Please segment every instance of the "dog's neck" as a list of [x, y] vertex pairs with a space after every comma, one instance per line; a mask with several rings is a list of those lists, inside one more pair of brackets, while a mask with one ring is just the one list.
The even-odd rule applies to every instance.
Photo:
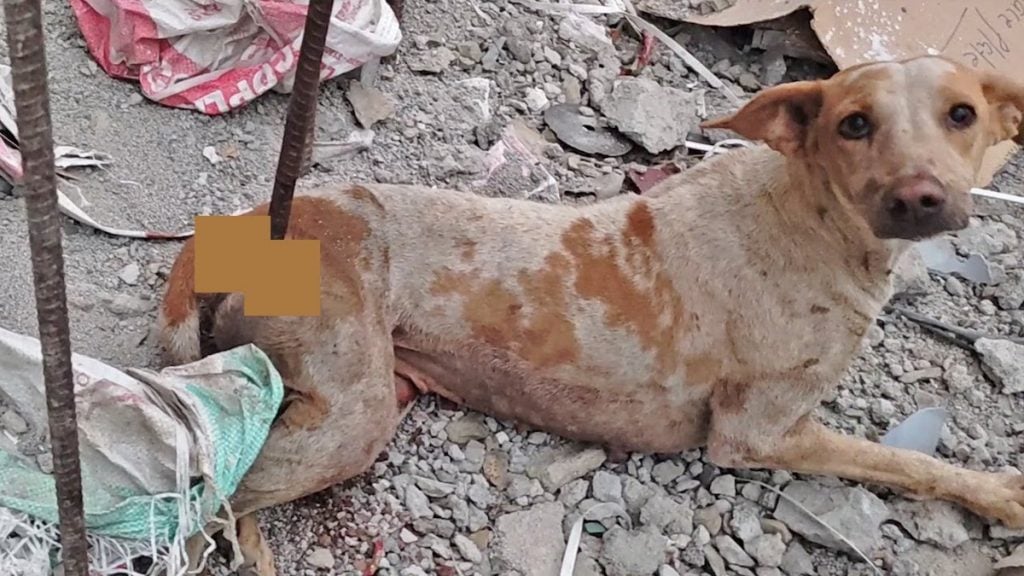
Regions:
[[[765, 145], [714, 157], [683, 173], [673, 176], [651, 191], [651, 201], [666, 209], [680, 233], [704, 242], [713, 236], [732, 235], [735, 242], [745, 244], [745, 249], [756, 254], [763, 261], [777, 261], [798, 274], [801, 266], [826, 266], [834, 270], [838, 266], [844, 267], [867, 292], [876, 293], [888, 287], [890, 271], [910, 243], [878, 239], [855, 208], [838, 195], [827, 180], [795, 160], [788, 160]], [[718, 215], [727, 212], [734, 213], [727, 221], [734, 222], [735, 230], [703, 230], [707, 222], [723, 222]], [[714, 258], [713, 249], [708, 251], [708, 257]]]

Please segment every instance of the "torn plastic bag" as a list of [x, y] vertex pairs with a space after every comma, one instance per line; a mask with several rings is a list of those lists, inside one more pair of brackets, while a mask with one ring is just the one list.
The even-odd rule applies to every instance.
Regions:
[[[283, 382], [267, 356], [255, 346], [246, 345], [188, 364], [155, 372], [141, 369], [117, 370], [102, 362], [73, 353], [73, 362], [86, 525], [90, 544], [90, 567], [93, 574], [136, 574], [130, 568], [132, 559], [145, 556], [155, 561], [148, 573], [180, 574], [186, 567], [185, 541], [216, 519], [262, 448], [283, 397]], [[0, 329], [0, 403], [17, 413], [29, 426], [20, 436], [0, 438], [0, 574], [48, 574], [59, 556], [55, 480], [29, 456], [49, 451], [40, 341]]]
[[[70, 0], [90, 53], [109, 76], [140, 81], [142, 92], [149, 99], [173, 107], [194, 109], [213, 116], [239, 108], [271, 89], [288, 94], [292, 88], [309, 0], [221, 0], [214, 2], [183, 0]], [[401, 39], [398, 21], [385, 0], [338, 0], [335, 4], [321, 66], [321, 80], [331, 79], [395, 51]]]

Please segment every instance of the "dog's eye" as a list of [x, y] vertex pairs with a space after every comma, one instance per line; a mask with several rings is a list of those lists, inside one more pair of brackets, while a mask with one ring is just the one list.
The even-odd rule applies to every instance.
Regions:
[[966, 104], [956, 104], [948, 111], [948, 117], [952, 127], [959, 129], [963, 129], [972, 125], [976, 118], [976, 113], [973, 107]]
[[865, 138], [870, 135], [872, 128], [870, 120], [863, 113], [854, 113], [844, 118], [839, 125], [839, 135], [845, 139], [852, 140], [857, 140]]

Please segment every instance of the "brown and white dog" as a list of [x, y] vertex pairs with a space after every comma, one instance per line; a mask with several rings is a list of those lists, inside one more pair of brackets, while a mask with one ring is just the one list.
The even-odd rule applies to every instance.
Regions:
[[[861, 347], [863, 336], [890, 296], [890, 275], [895, 261], [912, 241], [966, 227], [982, 156], [992, 144], [1021, 137], [1024, 87], [995, 74], [978, 72], [937, 56], [851, 67], [824, 81], [796, 82], [765, 90], [731, 117], [705, 123], [767, 144], [718, 156], [664, 181], [647, 195], [623, 197], [583, 207], [560, 206], [409, 186], [338, 184], [303, 193], [295, 199], [288, 237], [321, 240], [321, 317], [244, 317], [240, 294], [228, 295], [215, 312], [215, 341], [220, 350], [252, 342], [269, 354], [282, 373], [290, 394], [262, 452], [232, 501], [239, 516], [310, 494], [366, 471], [391, 438], [415, 389], [440, 394], [470, 408], [574, 439], [628, 451], [671, 453], [703, 446], [718, 466], [768, 468], [835, 476], [902, 489], [909, 497], [948, 500], [1012, 527], [1024, 527], [1024, 476], [967, 470], [926, 455], [832, 432], [809, 415], [834, 388]], [[161, 312], [162, 341], [175, 363], [199, 358], [197, 328], [202, 296], [193, 292], [193, 245], [188, 243], [173, 266]], [[271, 558], [251, 550], [245, 560], [267, 575], [273, 571]], [[249, 515], [242, 536], [259, 541], [258, 529]]]

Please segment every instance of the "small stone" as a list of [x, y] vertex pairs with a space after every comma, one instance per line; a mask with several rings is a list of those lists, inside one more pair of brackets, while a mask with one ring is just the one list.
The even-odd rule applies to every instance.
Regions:
[[776, 534], [763, 534], [749, 541], [745, 547], [746, 552], [761, 566], [774, 567], [780, 566], [787, 548], [781, 536]]
[[125, 284], [132, 285], [137, 285], [141, 274], [140, 266], [136, 263], [132, 262], [125, 266], [118, 272], [118, 276]]
[[670, 565], [662, 565], [658, 570], [657, 576], [680, 576], [678, 572]]
[[[827, 487], [817, 483], [802, 481], [793, 481], [783, 490], [788, 499], [781, 499], [775, 513], [775, 518], [786, 524], [789, 529], [820, 545], [854, 554], [853, 550], [830, 530], [824, 527], [823, 522], [845, 536], [858, 548], [868, 554], [873, 553], [879, 542], [879, 525], [890, 517], [888, 508], [877, 496], [860, 487]], [[799, 502], [820, 520], [813, 519], [789, 501]]]
[[419, 540], [418, 536], [406, 528], [402, 528], [399, 534], [399, 538], [403, 543], [408, 544], [414, 543]]
[[737, 493], [736, 491], [735, 476], [724, 474], [717, 477], [711, 482], [709, 490], [713, 494], [726, 497], [735, 497]]
[[810, 555], [801, 544], [795, 541], [790, 543], [784, 555], [780, 566], [785, 573], [790, 576], [805, 576], [814, 574], [814, 563]]
[[540, 454], [531, 461], [527, 468], [527, 475], [533, 478], [538, 479], [548, 492], [555, 492], [567, 483], [582, 477], [600, 467], [606, 460], [605, 452], [598, 448], [587, 448], [569, 447], [567, 448], [553, 449]]
[[334, 568], [335, 560], [330, 550], [320, 547], [315, 547], [306, 559], [307, 563], [316, 568], [329, 569]]
[[693, 511], [688, 507], [678, 502], [668, 495], [655, 495], [650, 498], [641, 509], [640, 520], [642, 524], [654, 527], [669, 534], [691, 534], [693, 530]]
[[651, 473], [653, 478], [659, 485], [666, 486], [670, 484], [680, 476], [686, 472], [686, 467], [671, 461], [663, 461], [654, 466]]
[[746, 503], [740, 503], [733, 510], [729, 521], [729, 525], [732, 531], [733, 536], [746, 543], [763, 534], [760, 520], [758, 507], [754, 505]]
[[382, 92], [373, 86], [365, 87], [358, 81], [351, 81], [346, 95], [353, 108], [354, 113], [358, 121], [364, 128], [369, 129], [376, 123], [393, 115], [394, 111], [394, 106], [390, 99]]
[[435, 74], [447, 70], [452, 62], [457, 59], [457, 54], [443, 45], [429, 50], [414, 52], [406, 56], [406, 62], [410, 70], [426, 73]]
[[631, 476], [627, 476], [624, 482], [623, 495], [627, 511], [631, 514], [635, 514], [639, 512], [641, 508], [653, 494], [653, 490], [636, 479]]
[[900, 523], [916, 540], [928, 543], [944, 549], [950, 550], [969, 540], [970, 536], [965, 525], [966, 519], [962, 511], [956, 505], [942, 501], [935, 500], [919, 502], [900, 501], [894, 511], [894, 519]]
[[474, 541], [462, 534], [456, 534], [452, 540], [452, 542], [463, 558], [470, 562], [477, 563], [482, 562], [483, 556], [480, 550]]
[[534, 113], [538, 113], [548, 108], [550, 103], [548, 98], [544, 91], [538, 88], [530, 87], [532, 88], [527, 88], [524, 100], [529, 110]]
[[601, 502], [622, 502], [622, 486], [621, 479], [616, 475], [606, 471], [602, 470], [596, 473], [592, 480], [592, 494], [595, 499]]
[[410, 485], [406, 487], [405, 494], [405, 504], [413, 518], [429, 518], [434, 516], [427, 496], [415, 486]]
[[994, 295], [999, 306], [1002, 310], [1013, 311], [1020, 309], [1024, 303], [1024, 271], [1018, 270], [1014, 270], [1008, 274], [1008, 278], [1001, 283], [995, 290]]
[[522, 64], [526, 64], [532, 61], [532, 49], [530, 43], [520, 38], [509, 38], [506, 44], [509, 52], [515, 60]]
[[670, 150], [685, 143], [686, 138], [696, 121], [695, 101], [692, 94], [673, 88], [663, 87], [649, 79], [628, 77], [616, 81], [612, 92], [602, 104], [602, 110], [610, 123], [627, 136], [654, 154]]
[[586, 497], [588, 489], [588, 483], [582, 479], [578, 479], [562, 487], [559, 491], [559, 500], [568, 508], [574, 508]]
[[486, 438], [490, 435], [490, 431], [485, 425], [483, 416], [478, 413], [471, 413], [451, 422], [445, 426], [445, 431], [449, 441], [459, 444], [464, 444], [472, 440], [482, 440]]
[[942, 367], [933, 366], [931, 367], [904, 373], [899, 379], [901, 383], [909, 384], [924, 380], [937, 379], [941, 378], [942, 374]]
[[783, 541], [788, 544], [792, 539], [792, 534], [785, 524], [775, 519], [761, 518], [761, 524], [763, 532], [767, 534], [776, 534], [780, 535]]
[[737, 80], [741, 87], [748, 92], [756, 92], [760, 90], [762, 86], [754, 75], [748, 72], [740, 74]]
[[900, 258], [893, 269], [892, 282], [894, 295], [905, 294], [919, 294], [926, 293], [930, 285], [930, 277], [923, 259], [917, 247], [911, 246]]
[[695, 523], [706, 528], [709, 534], [713, 536], [717, 535], [721, 531], [723, 524], [723, 518], [721, 513], [713, 506], [700, 509], [696, 512], [694, 516]]
[[725, 561], [734, 566], [751, 567], [755, 566], [755, 562], [742, 548], [734, 539], [726, 535], [719, 535], [714, 540], [715, 546]]
[[729, 574], [726, 569], [725, 561], [720, 553], [711, 545], [705, 546], [703, 551], [708, 565], [715, 576], [728, 576]]
[[558, 36], [562, 39], [588, 51], [593, 53], [614, 52], [615, 48], [605, 28], [591, 19], [576, 14], [570, 13], [560, 20], [558, 31]]
[[963, 283], [955, 277], [951, 276], [946, 279], [945, 286], [946, 291], [951, 295], [957, 297], [961, 297], [965, 295], [965, 289]]
[[491, 548], [491, 567], [501, 573], [508, 573], [514, 570], [524, 574], [557, 574], [560, 566], [565, 542], [562, 524], [565, 511], [560, 502], [539, 504], [527, 510], [506, 514], [497, 518], [495, 525], [494, 541]]
[[40, 471], [45, 474], [52, 474], [54, 466], [52, 452], [46, 451], [36, 456], [36, 462]]
[[0, 427], [15, 435], [21, 435], [28, 431], [29, 427], [25, 419], [12, 410], [7, 410], [0, 418]]
[[651, 527], [630, 531], [616, 525], [604, 535], [600, 558], [601, 562], [605, 569], [607, 576], [648, 576], [656, 571], [663, 562], [668, 543], [668, 539]]
[[973, 221], [969, 227], [957, 233], [959, 247], [965, 252], [979, 254], [985, 256], [999, 254], [1017, 248], [1018, 240], [1014, 231], [1002, 222], [982, 223]]
[[1002, 393], [1011, 394], [1024, 392], [1024, 346], [1010, 341], [985, 338], [981, 338], [973, 344], [980, 354], [986, 373], [1001, 386]]
[[451, 494], [455, 491], [455, 486], [451, 484], [446, 483], [433, 479], [421, 477], [416, 477], [415, 480], [416, 485], [424, 494], [430, 498], [442, 498]]

